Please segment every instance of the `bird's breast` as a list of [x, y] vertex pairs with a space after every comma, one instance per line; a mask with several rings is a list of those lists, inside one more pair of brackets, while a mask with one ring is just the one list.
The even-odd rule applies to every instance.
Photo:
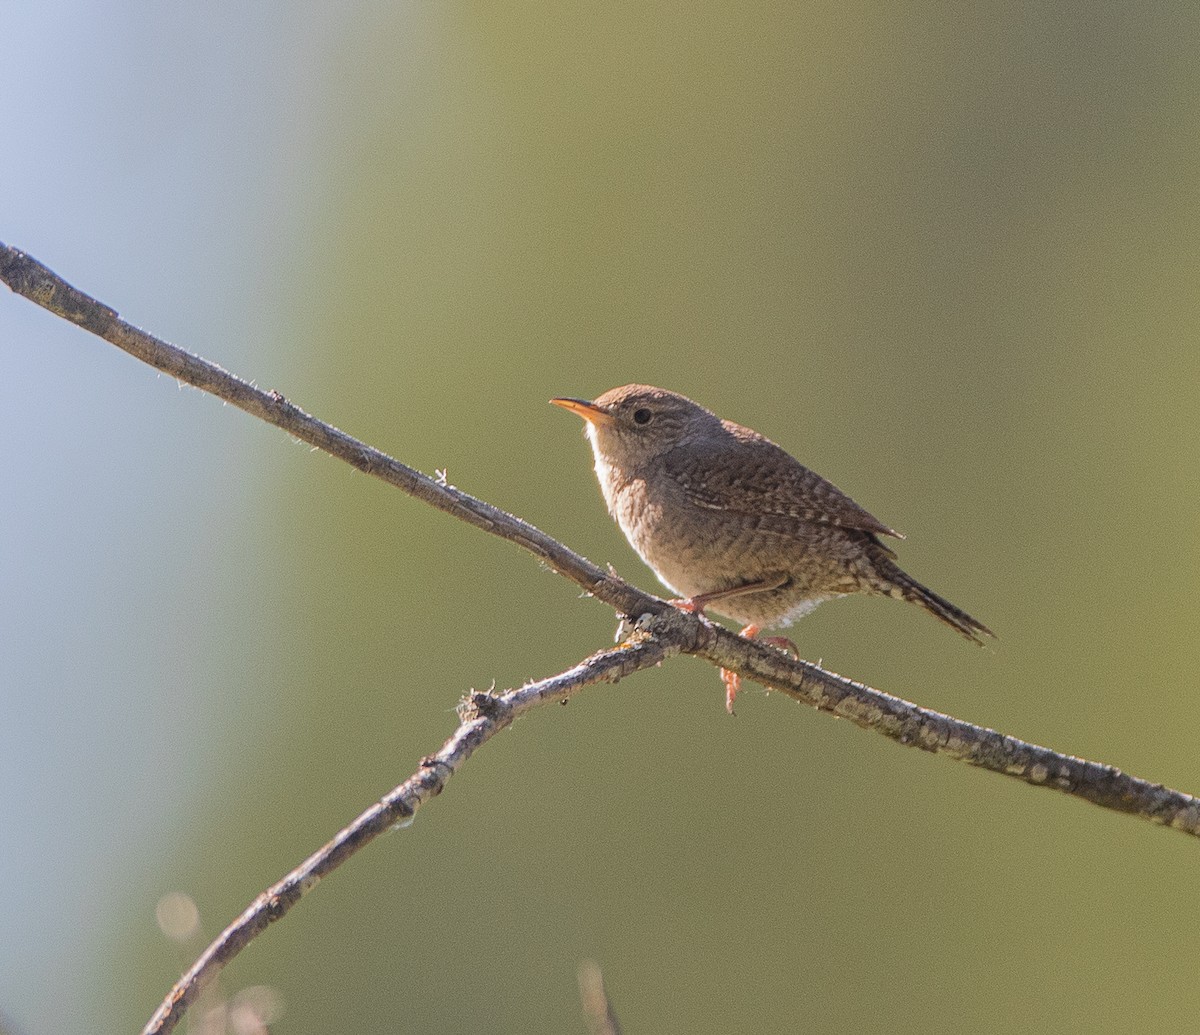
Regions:
[[667, 479], [653, 477], [653, 472], [642, 471], [634, 473], [620, 471], [598, 458], [596, 468], [608, 509], [634, 550], [672, 592], [680, 596], [690, 597], [730, 583], [719, 545], [713, 541], [710, 515], [699, 511]]

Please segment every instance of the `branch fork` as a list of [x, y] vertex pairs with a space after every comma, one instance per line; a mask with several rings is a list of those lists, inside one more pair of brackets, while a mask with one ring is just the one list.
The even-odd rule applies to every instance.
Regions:
[[685, 612], [595, 565], [534, 526], [447, 484], [444, 474], [432, 479], [302, 410], [277, 391], [264, 391], [212, 363], [126, 323], [113, 309], [79, 291], [33, 257], [0, 243], [0, 279], [17, 293], [182, 382], [201, 389], [475, 527], [519, 546], [617, 612], [632, 628], [623, 644], [594, 654], [563, 673], [502, 692], [472, 690], [459, 705], [459, 725], [437, 752], [420, 760], [416, 771], [250, 904], [181, 977], [144, 1029], [145, 1035], [171, 1032], [203, 988], [261, 931], [285, 914], [327, 875], [380, 834], [411, 821], [420, 807], [443, 790], [449, 779], [470, 756], [497, 733], [537, 706], [566, 701], [590, 684], [616, 681], [681, 653], [693, 655], [905, 745], [945, 756], [1040, 787], [1046, 787], [1200, 837], [1200, 798], [1128, 775], [1116, 768], [1061, 753], [930, 710], [840, 676], [760, 642], [745, 639], [697, 614]]

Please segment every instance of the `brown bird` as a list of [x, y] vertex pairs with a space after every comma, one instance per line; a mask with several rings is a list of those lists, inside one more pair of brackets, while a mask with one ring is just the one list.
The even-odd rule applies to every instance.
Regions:
[[[678, 599], [676, 605], [702, 614], [707, 609], [743, 624], [740, 634], [752, 639], [764, 628], [785, 627], [827, 600], [854, 593], [886, 596], [914, 602], [976, 644], [994, 634], [980, 622], [912, 578], [894, 562], [895, 554], [879, 537], [904, 538], [760, 433], [719, 417], [682, 395], [651, 386], [633, 384], [613, 389], [593, 400], [557, 398], [550, 401], [583, 417], [595, 459], [595, 468], [608, 509], [637, 553]], [[740, 684], [736, 674], [723, 671], [730, 713]], [[774, 637], [768, 641], [795, 650], [790, 641]]]

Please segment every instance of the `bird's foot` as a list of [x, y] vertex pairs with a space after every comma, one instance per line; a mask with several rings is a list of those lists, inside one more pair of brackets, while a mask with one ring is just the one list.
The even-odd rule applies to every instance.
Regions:
[[[721, 667], [720, 674], [726, 693], [726, 709], [730, 715], [734, 714], [733, 706], [741, 684], [741, 677], [736, 673]], [[704, 609], [710, 599], [709, 595], [701, 595], [689, 598], [676, 598], [668, 601], [674, 606], [685, 612], [693, 613], [701, 618], [705, 618]], [[750, 626], [742, 631], [742, 635], [746, 635], [748, 629], [751, 637], [757, 631], [757, 627]]]
[[[719, 671], [726, 691], [726, 710], [730, 715], [734, 715], [734, 703], [741, 686], [741, 677], [735, 672], [723, 668]], [[757, 625], [751, 624], [740, 630], [739, 635], [747, 639], [754, 639], [761, 628]]]
[[[726, 693], [726, 709], [730, 715], [734, 714], [734, 704], [741, 685], [741, 677], [735, 672], [722, 668], [720, 674]], [[704, 607], [711, 601], [702, 595], [697, 597], [672, 599], [670, 603], [682, 610], [704, 617]], [[795, 643], [787, 637], [763, 637], [761, 641], [786, 651], [795, 657], [799, 657], [799, 652]], [[751, 623], [740, 630], [739, 635], [747, 639], [756, 639], [761, 627]]]
[[800, 657], [798, 648], [792, 640], [786, 637], [781, 636], [763, 637], [760, 642], [769, 644], [782, 650], [796, 658]]
[[[741, 686], [741, 678], [737, 673], [721, 668], [721, 675], [726, 691], [726, 709], [732, 716], [734, 713], [734, 703]], [[799, 650], [793, 641], [786, 637], [777, 636], [762, 638], [761, 642], [766, 643], [786, 651], [795, 657], [799, 658]], [[743, 628], [739, 633], [744, 639], [756, 639], [760, 627], [752, 624]]]
[[726, 710], [731, 716], [735, 714], [734, 709], [734, 703], [741, 684], [741, 677], [735, 672], [722, 668], [720, 673], [726, 692]]

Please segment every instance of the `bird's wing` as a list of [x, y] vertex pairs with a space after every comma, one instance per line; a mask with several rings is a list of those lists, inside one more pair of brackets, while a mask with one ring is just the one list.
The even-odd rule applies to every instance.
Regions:
[[[763, 525], [786, 534], [789, 520], [799, 520], [899, 538], [905, 537], [870, 514], [830, 482], [804, 466], [767, 438], [734, 424], [728, 429], [733, 440], [730, 451], [718, 462], [713, 462], [710, 442], [695, 450], [683, 447], [670, 451], [663, 458], [666, 471], [697, 507], [720, 509], [761, 516]], [[727, 462], [729, 456], [737, 456], [737, 463]]]

